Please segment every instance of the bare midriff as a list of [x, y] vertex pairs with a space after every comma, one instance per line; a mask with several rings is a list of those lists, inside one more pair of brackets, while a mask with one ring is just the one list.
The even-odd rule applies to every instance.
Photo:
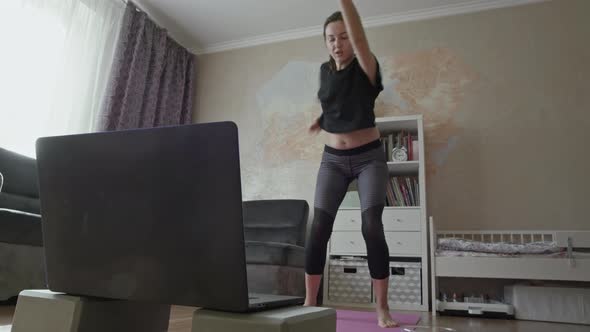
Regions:
[[343, 150], [355, 148], [371, 142], [380, 138], [379, 130], [375, 126], [370, 128], [366, 128], [344, 133], [328, 133], [327, 145], [331, 147], [336, 149]]

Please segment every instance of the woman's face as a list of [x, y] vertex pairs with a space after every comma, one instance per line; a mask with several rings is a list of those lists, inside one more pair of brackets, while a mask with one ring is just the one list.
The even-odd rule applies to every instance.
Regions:
[[326, 37], [325, 42], [330, 54], [337, 64], [347, 64], [352, 58], [354, 54], [353, 49], [348, 36], [344, 22], [340, 21], [330, 22], [326, 27], [325, 32]]

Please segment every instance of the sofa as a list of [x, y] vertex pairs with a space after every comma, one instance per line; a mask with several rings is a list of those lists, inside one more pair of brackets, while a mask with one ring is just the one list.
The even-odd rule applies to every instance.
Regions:
[[15, 298], [22, 289], [46, 288], [41, 225], [40, 206], [37, 179], [36, 161], [31, 158], [0, 148], [0, 210], [0, 302], [9, 301]]
[[309, 206], [305, 200], [288, 199], [278, 199], [276, 200], [260, 200], [244, 201], [243, 206], [243, 216], [246, 246], [246, 256], [248, 279], [249, 292], [286, 295], [305, 296], [304, 266], [305, 260], [304, 247], [309, 210]]
[[[34, 159], [0, 148], [0, 169], [4, 182], [0, 187], [0, 301], [5, 301], [16, 297], [21, 290], [46, 288], [39, 196], [38, 191], [36, 163]], [[276, 200], [253, 200], [243, 202], [243, 215], [246, 246], [246, 254], [249, 289], [251, 292], [305, 296], [304, 269], [304, 246], [309, 207], [305, 200], [287, 199]]]

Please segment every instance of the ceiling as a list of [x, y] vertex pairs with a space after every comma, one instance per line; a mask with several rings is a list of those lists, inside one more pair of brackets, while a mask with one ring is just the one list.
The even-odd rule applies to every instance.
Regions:
[[[168, 29], [170, 35], [185, 47], [197, 54], [215, 52], [292, 39], [320, 35], [325, 18], [338, 9], [338, 1], [334, 0], [132, 0], [151, 17], [159, 25]], [[458, 14], [543, 1], [545, 0], [357, 0], [355, 3], [366, 27], [373, 27], [407, 21]]]

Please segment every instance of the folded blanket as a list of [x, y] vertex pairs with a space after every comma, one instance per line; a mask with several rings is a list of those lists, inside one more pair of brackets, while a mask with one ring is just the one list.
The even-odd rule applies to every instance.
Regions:
[[490, 243], [454, 238], [440, 238], [438, 241], [438, 250], [470, 251], [475, 252], [508, 254], [545, 254], [559, 252], [565, 249], [558, 247], [556, 242], [545, 241], [541, 242], [533, 242], [524, 244], [506, 243], [507, 242]]

